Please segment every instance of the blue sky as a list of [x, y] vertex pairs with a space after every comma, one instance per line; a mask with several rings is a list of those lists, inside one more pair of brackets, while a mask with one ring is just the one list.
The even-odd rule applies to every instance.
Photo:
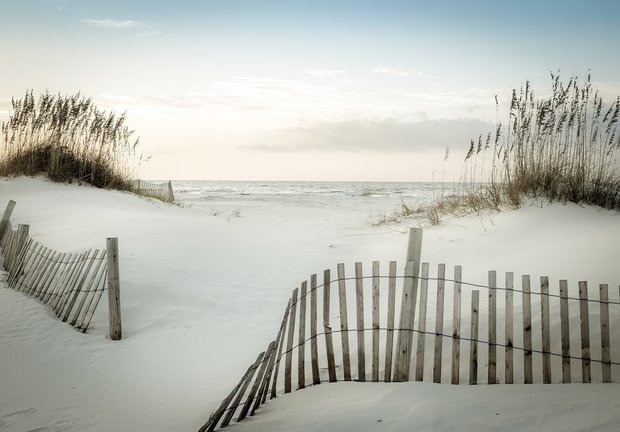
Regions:
[[[541, 94], [549, 87], [549, 72], [560, 70], [563, 77], [591, 75], [608, 101], [620, 94], [620, 58], [617, 46], [620, 2], [612, 1], [325, 1], [211, 0], [195, 1], [1, 0], [0, 47], [4, 58], [0, 83], [0, 116], [6, 118], [10, 97], [19, 97], [28, 89], [66, 93], [83, 92], [105, 108], [127, 112], [128, 123], [141, 138], [141, 150], [153, 157], [136, 175], [155, 178], [369, 180], [424, 180], [432, 177], [433, 171], [449, 169], [457, 173], [470, 138], [493, 128], [495, 117], [494, 94], [504, 100], [529, 78]], [[451, 149], [448, 163], [442, 159], [447, 146]]]

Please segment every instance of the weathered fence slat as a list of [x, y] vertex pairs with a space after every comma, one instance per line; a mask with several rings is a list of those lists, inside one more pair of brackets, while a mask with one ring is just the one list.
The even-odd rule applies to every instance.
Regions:
[[514, 275], [512, 272], [506, 272], [506, 279], [505, 304], [505, 384], [512, 384], [514, 380], [513, 340], [513, 320], [514, 322], [513, 303]]
[[452, 357], [452, 365], [451, 384], [459, 384], [460, 378], [460, 349], [461, 305], [461, 283], [462, 271], [461, 266], [455, 266], [454, 271], [454, 286], [453, 309], [453, 314]]
[[306, 312], [307, 281], [303, 281], [301, 285], [299, 316], [299, 324], [298, 345], [297, 349], [298, 355], [298, 389], [301, 389], [305, 387], [305, 334]]
[[239, 414], [237, 421], [243, 420], [247, 415], [250, 409], [263, 378], [268, 362], [272, 355], [275, 345], [275, 341], [272, 341], [269, 345], [264, 357], [261, 362], [260, 367], [255, 379], [254, 383], [249, 392], [245, 402]]
[[86, 251], [79, 255], [76, 262], [70, 266], [71, 270], [68, 278], [66, 284], [63, 284], [62, 290], [59, 294], [59, 300], [56, 306], [55, 312], [58, 317], [60, 317], [69, 299], [70, 294], [73, 292], [76, 282], [78, 279], [81, 271], [87, 259], [87, 257], [90, 251]]
[[424, 360], [425, 352], [426, 330], [427, 300], [429, 276], [429, 263], [422, 263], [421, 272], [420, 297], [418, 323], [418, 339], [416, 357], [416, 375], [415, 377], [416, 381], [423, 381], [424, 371]]
[[0, 220], [0, 239], [1, 241], [4, 237], [5, 232], [9, 223], [10, 218], [14, 209], [16, 202], [12, 200], [9, 200], [6, 207], [2, 217]]
[[23, 283], [19, 288], [18, 291], [28, 294], [38, 273], [38, 269], [40, 269], [41, 264], [44, 260], [45, 255], [48, 250], [48, 248], [38, 243], [35, 253], [36, 254], [28, 272], [27, 276], [24, 278]]
[[43, 303], [47, 303], [52, 301], [52, 297], [56, 298], [55, 297], [59, 279], [61, 279], [63, 273], [66, 266], [67, 253], [63, 253], [57, 256], [57, 262], [51, 277], [48, 288], [45, 294], [42, 299]]
[[413, 324], [415, 321], [415, 302], [412, 300], [415, 295], [414, 288], [414, 266], [413, 262], [407, 262], [405, 269], [405, 273], [402, 302], [401, 305], [401, 317], [400, 321], [401, 325], [399, 329], [397, 345], [397, 353], [393, 379], [394, 382], [403, 382], [409, 380], [409, 372], [411, 360], [411, 340], [407, 334], [413, 333]]
[[83, 295], [79, 304], [74, 312], [74, 317], [70, 324], [74, 326], [80, 318], [80, 314], [86, 304], [86, 307], [82, 320], [83, 321], [87, 312], [96, 296], [96, 291], [98, 286], [97, 279], [105, 259], [107, 259], [105, 251], [96, 251], [101, 253], [101, 255], [96, 254], [94, 260], [98, 261], [94, 267], [88, 280], [85, 284], [83, 290]]
[[392, 375], [393, 352], [394, 334], [395, 310], [396, 274], [396, 269], [397, 263], [394, 261], [390, 261], [389, 266], [388, 289], [388, 302], [387, 321], [386, 344], [384, 375], [384, 382], [390, 382]]
[[364, 318], [363, 279], [362, 262], [355, 262], [355, 269], [356, 295], [356, 307], [357, 329], [357, 339], [358, 381], [363, 382], [366, 380], [365, 365], [365, 351]]
[[310, 342], [311, 354], [312, 381], [315, 385], [320, 383], [320, 375], [318, 355], [318, 345], [317, 334], [318, 322], [317, 324], [318, 316], [317, 291], [317, 277], [315, 273], [311, 278], [310, 286], [311, 300], [311, 316], [310, 320], [311, 326], [311, 338]]
[[[228, 409], [228, 411], [222, 420], [221, 427], [227, 426], [233, 418], [238, 406], [239, 406], [240, 402], [255, 374], [265, 355], [265, 351], [259, 354], [257, 359], [250, 369], [249, 372], [242, 383], [230, 407], [224, 409]], [[212, 429], [206, 429], [209, 430], [214, 430]]]
[[55, 251], [51, 249], [48, 249], [45, 254], [42, 261], [39, 266], [38, 270], [35, 275], [28, 290], [27, 294], [36, 297], [39, 292], [43, 289], [42, 285], [42, 281], [46, 274], [49, 266], [55, 254]]
[[497, 316], [496, 311], [496, 300], [497, 302], [496, 291], [497, 284], [496, 275], [496, 271], [489, 271], [488, 276], [489, 287], [488, 296], [488, 318], [489, 322], [488, 329], [488, 338], [489, 342], [488, 347], [488, 384], [496, 384], [497, 382], [496, 372], [497, 360], [496, 331]]
[[600, 333], [601, 337], [602, 383], [611, 383], [611, 362], [610, 339], [609, 314], [608, 284], [600, 284], [599, 288], [600, 290], [600, 321], [601, 329]]
[[[276, 339], [276, 344], [278, 348], [277, 353], [274, 348], [274, 355], [270, 360], [268, 367], [263, 390], [262, 391], [262, 395], [260, 399], [261, 403], [265, 403], [269, 389], [269, 384], [273, 375], [273, 388], [275, 392], [278, 370], [276, 366], [276, 360], [278, 365], [281, 357], [284, 339], [284, 335], [291, 305], [291, 300], [289, 299]], [[273, 372], [275, 367], [275, 373]]]
[[550, 346], [550, 327], [549, 304], [549, 281], [547, 276], [541, 276], [540, 280], [541, 284], [540, 288], [541, 290], [541, 322], [542, 344], [542, 349], [543, 353], [542, 358], [543, 366], [543, 383], [547, 384], [551, 383], [551, 369]]
[[434, 356], [433, 379], [433, 383], [441, 383], [442, 367], [443, 336], [444, 302], [445, 276], [445, 264], [438, 264], [437, 288], [435, 334], [434, 347]]
[[89, 302], [78, 327], [82, 332], [86, 332], [89, 326], [95, 311], [98, 305], [104, 291], [105, 281], [107, 277], [107, 265], [102, 265], [97, 274], [96, 279], [94, 283], [95, 289], [94, 294]]
[[28, 234], [29, 230], [29, 226], [24, 224], [19, 224], [16, 236], [16, 242], [15, 259], [8, 269], [8, 274], [7, 281], [11, 282], [21, 271], [23, 266], [23, 261], [28, 251], [29, 239]]
[[339, 263], [337, 267], [339, 298], [340, 324], [342, 353], [343, 357], [343, 373], [345, 381], [351, 381], [351, 367], [349, 345], [347, 300], [346, 291], [346, 280], [344, 263]]
[[470, 340], [471, 338], [470, 347], [470, 358], [469, 381], [469, 385], [476, 385], [478, 378], [478, 342], [479, 320], [479, 290], [473, 290], [471, 300], [471, 321]]
[[582, 359], [582, 383], [591, 383], [590, 343], [589, 309], [588, 300], [588, 289], [587, 282], [583, 281], [579, 281], [580, 310], [581, 328], [581, 345], [582, 351], [581, 355]]
[[[287, 306], [281, 326], [281, 332], [276, 362], [275, 367], [273, 374], [273, 380], [271, 388], [270, 397], [272, 399], [277, 397], [276, 389], [279, 369], [285, 338], [286, 325], [289, 318], [291, 309], [293, 306], [293, 301], [291, 297], [288, 302]], [[311, 288], [312, 286], [316, 287], [316, 274], [311, 279]]]
[[325, 337], [329, 382], [336, 382], [337, 380], [335, 365], [335, 361], [333, 343], [332, 330], [330, 322], [330, 289], [331, 273], [329, 269], [323, 271], [323, 321]]
[[296, 311], [298, 299], [298, 288], [295, 288], [292, 293], [291, 304], [290, 318], [289, 323], [287, 345], [285, 360], [285, 386], [284, 393], [290, 393], [292, 385], [291, 378], [292, 359], [294, 338], [295, 322]]
[[20, 277], [24, 274], [25, 269], [29, 262], [30, 257], [33, 252], [30, 247], [30, 246], [33, 241], [32, 239], [28, 238], [25, 245], [22, 249], [20, 255], [17, 260], [15, 264], [8, 272], [7, 282], [9, 286], [15, 286]]
[[45, 275], [40, 284], [41, 288], [36, 292], [36, 297], [42, 300], [47, 294], [50, 288], [50, 282], [52, 281], [56, 271], [58, 259], [63, 255], [59, 252], [54, 252], [51, 257], [50, 261], [48, 262], [49, 266], [48, 270]]
[[533, 369], [532, 346], [532, 324], [531, 303], [530, 286], [531, 288], [530, 275], [522, 275], [522, 297], [523, 319], [523, 337], [524, 359], [524, 384], [531, 384], [533, 381]]
[[273, 341], [273, 348], [270, 354], [266, 368], [264, 374], [262, 378], [253, 404], [249, 414], [251, 416], [253, 416], [258, 408], [261, 404], [265, 403], [268, 388], [273, 368], [277, 354], [277, 349], [279, 341], [280, 333], [279, 332], [275, 341]]
[[372, 326], [373, 330], [372, 335], [372, 382], [379, 382], [379, 356], [380, 328], [380, 265], [378, 261], [374, 261], [372, 265]]
[[43, 265], [43, 270], [39, 278], [35, 282], [32, 287], [31, 291], [31, 295], [37, 298], [42, 298], [45, 294], [49, 287], [48, 281], [54, 265], [53, 265], [59, 254], [55, 251], [51, 251], [53, 252], [47, 257], [46, 261]]
[[560, 310], [561, 332], [562, 365], [562, 383], [571, 383], [571, 370], [570, 347], [569, 311], [568, 304], [568, 284], [567, 280], [559, 280], [560, 292]]
[[[210, 432], [214, 430], [218, 422], [227, 409], [231, 401], [239, 391], [243, 385], [247, 382], [250, 375], [255, 370], [264, 354], [262, 352], [257, 358], [254, 364], [249, 367], [239, 382], [225, 399], [221, 403], [219, 408], [211, 414], [208, 420], [199, 430], [199, 432]], [[230, 416], [232, 419], [234, 412]], [[227, 424], [231, 421], [229, 420]]]
[[[87, 279], [91, 269], [93, 265], [99, 254], [99, 250], [95, 250], [93, 251], [89, 251], [85, 264], [78, 282], [76, 279], [76, 285], [72, 296], [69, 301], [62, 319], [63, 323], [67, 321]], [[84, 295], [83, 300], [84, 301], [86, 297]]]

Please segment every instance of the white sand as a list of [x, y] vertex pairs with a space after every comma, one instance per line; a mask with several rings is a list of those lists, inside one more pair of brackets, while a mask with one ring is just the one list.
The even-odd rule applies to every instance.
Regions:
[[[404, 260], [407, 226], [369, 227], [367, 212], [347, 208], [276, 204], [242, 211], [241, 217], [215, 217], [197, 209], [175, 207], [121, 193], [22, 179], [0, 182], [0, 207], [11, 198], [17, 202], [12, 221], [30, 224], [31, 237], [61, 251], [104, 246], [106, 237], [118, 236], [121, 256], [122, 306], [124, 339], [118, 343], [107, 340], [107, 305], [103, 301], [86, 336], [57, 320], [41, 304], [7, 288], [2, 276], [0, 282], [0, 431], [196, 431], [275, 334], [291, 289], [303, 280], [339, 262]], [[254, 418], [232, 426], [230, 430], [354, 430], [358, 431], [393, 430], [594, 430], [617, 431], [620, 427], [620, 388], [615, 385], [456, 386], [423, 384], [338, 384], [320, 386], [280, 398], [263, 406]], [[423, 259], [432, 263], [463, 264], [465, 281], [485, 282], [487, 270], [512, 271], [516, 274], [549, 275], [553, 282], [560, 278], [610, 283], [612, 300], [618, 301], [620, 242], [620, 214], [589, 207], [534, 204], [513, 212], [448, 220], [424, 232]], [[614, 330], [612, 343], [618, 345], [618, 330]]]

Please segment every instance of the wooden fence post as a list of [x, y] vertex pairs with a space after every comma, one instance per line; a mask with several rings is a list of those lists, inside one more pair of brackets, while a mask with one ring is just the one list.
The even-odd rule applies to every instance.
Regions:
[[488, 347], [488, 384], [497, 384], [496, 372], [497, 358], [496, 333], [496, 324], [497, 320], [496, 307], [496, 271], [489, 271], [488, 276], [489, 285], [488, 298], [488, 318], [489, 322], [488, 331], [488, 338], [489, 342]]
[[330, 301], [331, 296], [330, 291], [331, 273], [329, 269], [323, 271], [323, 324], [326, 347], [326, 352], [328, 367], [329, 382], [337, 382], [334, 353], [332, 331], [330, 321]]
[[582, 351], [581, 355], [582, 359], [582, 383], [591, 383], [590, 345], [590, 333], [588, 303], [588, 287], [586, 281], [578, 281], [579, 288], [580, 304], [581, 332], [581, 343]]
[[396, 269], [397, 263], [394, 261], [390, 261], [389, 266], [388, 302], [387, 323], [386, 346], [384, 373], [384, 382], [391, 382], [393, 357], [394, 328], [395, 316], [395, 300], [396, 278]]
[[397, 350], [393, 381], [400, 382], [409, 380], [409, 369], [411, 361], [414, 323], [415, 321], [415, 312], [417, 292], [417, 286], [420, 267], [423, 230], [410, 227], [407, 252], [407, 260], [405, 266], [405, 280], [402, 294], [398, 336], [397, 341]]
[[16, 204], [16, 202], [12, 200], [9, 200], [9, 201], [6, 208], [0, 221], [0, 239], [2, 239], [12, 212]]
[[532, 327], [531, 320], [532, 316], [531, 311], [531, 299], [530, 290], [531, 284], [529, 275], [522, 275], [522, 297], [523, 319], [523, 336], [524, 358], [524, 384], [531, 384], [533, 380], [532, 342]]
[[173, 190], [172, 183], [171, 181], [168, 181], [168, 187], [169, 201], [172, 202], [174, 201], [174, 194]]
[[422, 263], [422, 275], [420, 287], [420, 298], [418, 324], [418, 340], [416, 358], [416, 374], [415, 381], [423, 381], [426, 333], [427, 298], [429, 277], [429, 263]]
[[479, 290], [472, 290], [471, 305], [471, 310], [470, 355], [469, 385], [477, 385], [478, 357], [478, 338], [479, 322], [478, 318], [479, 312]]
[[541, 322], [542, 344], [543, 377], [543, 383], [547, 384], [551, 383], [551, 369], [550, 346], [550, 327], [549, 304], [549, 280], [547, 276], [541, 276], [540, 280], [541, 286]]
[[301, 285], [300, 303], [299, 312], [299, 321], [298, 344], [297, 351], [298, 349], [298, 389], [303, 389], [305, 386], [305, 335], [306, 313], [307, 281], [303, 281]]
[[513, 328], [514, 314], [513, 309], [514, 274], [511, 272], [506, 272], [506, 279], [505, 304], [505, 384], [513, 384], [514, 378], [513, 345]]
[[372, 326], [373, 330], [372, 337], [372, 381], [377, 382], [379, 381], [379, 354], [380, 322], [380, 298], [379, 300], [380, 292], [380, 265], [378, 261], [374, 261], [372, 268], [373, 275], [372, 286]]
[[357, 339], [358, 381], [365, 382], [366, 377], [365, 368], [365, 339], [364, 330], [365, 326], [364, 319], [363, 280], [362, 262], [355, 262], [355, 268], [356, 294], [356, 307], [357, 329]]
[[602, 363], [602, 383], [611, 383], [611, 367], [610, 344], [609, 312], [608, 286], [607, 284], [599, 284], [600, 294], [600, 307], [601, 341]]
[[107, 238], [106, 248], [107, 250], [107, 266], [108, 288], [109, 322], [109, 335], [111, 340], [120, 340], [122, 337], [121, 310], [120, 309], [120, 285], [119, 268], [118, 245], [118, 238]]
[[293, 346], [294, 340], [295, 320], [298, 298], [298, 288], [295, 288], [292, 293], [291, 301], [290, 318], [288, 331], [287, 336], [287, 340], [285, 360], [285, 388], [284, 393], [290, 393], [292, 384], [291, 379], [292, 357]]
[[455, 266], [454, 271], [454, 286], [453, 309], [453, 333], [452, 340], [453, 338], [452, 353], [452, 366], [451, 383], [457, 385], [459, 384], [460, 380], [460, 338], [461, 302], [461, 284], [462, 270], [461, 266]]
[[344, 263], [339, 263], [337, 266], [338, 281], [339, 297], [340, 319], [341, 341], [343, 357], [343, 372], [345, 381], [351, 381], [351, 370], [349, 346], [348, 321], [347, 301], [346, 292], [345, 268]]
[[310, 313], [311, 331], [311, 339], [310, 343], [311, 347], [311, 356], [312, 380], [313, 384], [320, 384], [320, 376], [318, 354], [317, 327], [318, 329], [318, 313], [317, 290], [317, 275], [313, 274], [311, 277], [310, 293], [311, 301]]
[[443, 339], [444, 298], [445, 276], [445, 264], [438, 264], [437, 287], [436, 310], [435, 332], [434, 351], [433, 382], [436, 383], [441, 383], [442, 367]]
[[571, 383], [571, 375], [570, 342], [569, 313], [568, 304], [568, 284], [567, 280], [559, 280], [560, 288], [560, 310], [561, 332], [562, 362], [562, 383]]

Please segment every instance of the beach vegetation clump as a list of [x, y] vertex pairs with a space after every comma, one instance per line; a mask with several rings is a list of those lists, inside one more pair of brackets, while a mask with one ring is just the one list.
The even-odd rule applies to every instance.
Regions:
[[8, 120], [2, 123], [1, 135], [3, 143], [0, 156], [0, 176], [44, 175], [52, 181], [61, 182], [85, 182], [97, 187], [125, 190], [132, 190], [131, 172], [136, 160], [136, 147], [139, 140], [133, 138], [134, 132], [125, 125], [125, 114], [117, 115], [113, 112], [107, 112], [96, 107], [91, 99], [83, 96], [79, 93], [70, 96], [45, 93], [36, 99], [31, 89], [22, 99], [12, 99], [12, 108]]
[[454, 192], [427, 203], [418, 204], [414, 213], [404, 204], [390, 214], [372, 219], [373, 225], [396, 223], [413, 214], [422, 224], [437, 225], [445, 215], [462, 216], [468, 214], [478, 214], [484, 210], [499, 211], [505, 208], [519, 208], [527, 198], [551, 202], [569, 202], [594, 205], [613, 210], [620, 210], [620, 133], [618, 122], [620, 115], [620, 95], [610, 104], [605, 103], [597, 90], [593, 89], [590, 74], [582, 83], [574, 76], [566, 83], [561, 81], [559, 75], [551, 73], [552, 87], [548, 97], [536, 98], [529, 81], [519, 90], [512, 90], [507, 121], [499, 121], [499, 105], [497, 95], [495, 99], [498, 115], [495, 130], [470, 141], [469, 149], [466, 155], [460, 180]]
[[551, 73], [552, 86], [550, 95], [542, 98], [536, 98], [528, 80], [518, 92], [515, 88], [512, 92], [507, 122], [497, 121], [495, 132], [471, 141], [465, 160], [464, 175], [460, 194], [476, 202], [471, 208], [496, 207], [506, 204], [515, 208], [520, 206], [524, 197], [532, 197], [561, 202], [570, 202], [600, 206], [609, 209], [620, 210], [620, 132], [617, 127], [620, 111], [620, 95], [610, 105], [604, 102], [598, 90], [593, 89], [590, 73], [582, 83], [574, 76], [566, 83], [561, 81], [559, 75]]

